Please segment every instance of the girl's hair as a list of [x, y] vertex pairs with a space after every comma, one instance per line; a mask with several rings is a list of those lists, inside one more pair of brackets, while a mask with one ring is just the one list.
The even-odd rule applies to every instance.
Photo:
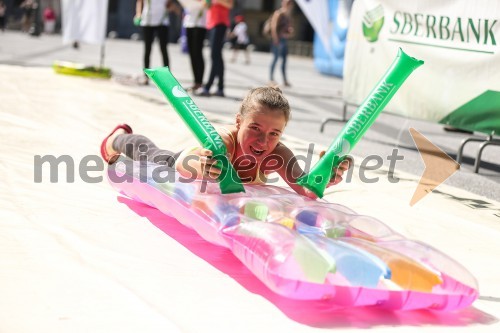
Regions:
[[259, 105], [264, 106], [275, 112], [282, 112], [285, 117], [286, 124], [290, 117], [290, 107], [288, 101], [284, 96], [279, 88], [275, 87], [259, 87], [250, 90], [245, 97], [240, 107], [239, 114], [243, 117], [252, 112], [254, 105]]

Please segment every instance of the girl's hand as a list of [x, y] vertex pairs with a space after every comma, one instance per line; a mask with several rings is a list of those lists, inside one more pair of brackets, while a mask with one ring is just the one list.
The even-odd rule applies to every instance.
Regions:
[[211, 150], [205, 149], [201, 147], [193, 147], [195, 148], [184, 150], [175, 163], [176, 170], [186, 179], [201, 179], [214, 181], [219, 177], [221, 170], [216, 166], [217, 160], [212, 158], [213, 154]]
[[197, 172], [197, 178], [200, 179], [210, 180], [214, 181], [220, 176], [221, 172], [220, 168], [216, 167], [217, 160], [212, 158], [213, 152], [210, 150], [203, 148], [198, 148], [191, 152], [191, 154], [199, 156], [199, 158], [195, 161], [194, 166]]
[[[353, 158], [350, 156], [346, 156], [342, 162], [335, 168], [333, 170], [333, 174], [331, 178], [329, 183], [327, 184], [327, 188], [331, 186], [339, 184], [343, 179], [343, 175], [345, 171], [347, 171], [354, 162]], [[325, 154], [325, 151], [321, 151], [319, 155], [321, 159]]]

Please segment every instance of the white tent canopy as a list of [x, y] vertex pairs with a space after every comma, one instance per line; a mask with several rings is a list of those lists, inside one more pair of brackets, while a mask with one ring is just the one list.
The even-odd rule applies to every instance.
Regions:
[[300, 7], [302, 11], [314, 29], [318, 36], [321, 40], [325, 49], [329, 53], [331, 53], [330, 41], [331, 23], [329, 20], [329, 14], [328, 1], [318, 1], [296, 0], [296, 2]]

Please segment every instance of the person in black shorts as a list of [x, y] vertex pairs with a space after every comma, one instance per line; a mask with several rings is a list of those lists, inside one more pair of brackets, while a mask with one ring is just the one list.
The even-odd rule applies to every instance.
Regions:
[[237, 57], [238, 51], [243, 50], [245, 54], [246, 64], [250, 64], [250, 54], [248, 48], [249, 43], [248, 28], [247, 24], [246, 24], [242, 15], [236, 15], [235, 20], [236, 24], [230, 34], [230, 38], [235, 38], [235, 43], [233, 49], [233, 54], [231, 62], [235, 62]]

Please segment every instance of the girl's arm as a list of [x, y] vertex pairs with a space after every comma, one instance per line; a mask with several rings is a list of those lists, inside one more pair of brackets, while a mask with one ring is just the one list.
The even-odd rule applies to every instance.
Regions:
[[[211, 158], [213, 156], [213, 152], [207, 149], [200, 147], [192, 147], [184, 150], [177, 159], [175, 165], [176, 171], [179, 172], [181, 176], [187, 179], [198, 179], [215, 180], [219, 177], [221, 170], [215, 166], [216, 160]], [[229, 128], [225, 130], [219, 129], [218, 132], [222, 139], [227, 149], [228, 156], [233, 156], [234, 152], [234, 144], [233, 140], [230, 136], [229, 133], [236, 135], [233, 130]]]
[[197, 179], [216, 180], [222, 171], [214, 165], [217, 161], [211, 158], [213, 155], [212, 151], [201, 147], [194, 147], [185, 149], [177, 159], [175, 163], [176, 172], [179, 172], [182, 177], [186, 179]]
[[[274, 152], [282, 158], [284, 163], [280, 168], [276, 170], [282, 178], [296, 193], [313, 199], [317, 199], [317, 195], [313, 192], [297, 184], [297, 179], [304, 175], [305, 173], [300, 166], [297, 159], [291, 150], [284, 145], [280, 145]], [[342, 177], [344, 172], [349, 169], [349, 167], [352, 162], [352, 158], [348, 157], [342, 162], [339, 165], [334, 171], [331, 179], [326, 188], [340, 183], [343, 179]], [[324, 152], [320, 153], [320, 159], [324, 154]]]
[[275, 149], [274, 153], [282, 159], [283, 163], [276, 171], [285, 182], [297, 193], [303, 196], [308, 197], [312, 199], [316, 199], [317, 197], [313, 192], [297, 184], [297, 179], [304, 175], [304, 172], [300, 166], [297, 159], [293, 153], [289, 148], [282, 144]]

